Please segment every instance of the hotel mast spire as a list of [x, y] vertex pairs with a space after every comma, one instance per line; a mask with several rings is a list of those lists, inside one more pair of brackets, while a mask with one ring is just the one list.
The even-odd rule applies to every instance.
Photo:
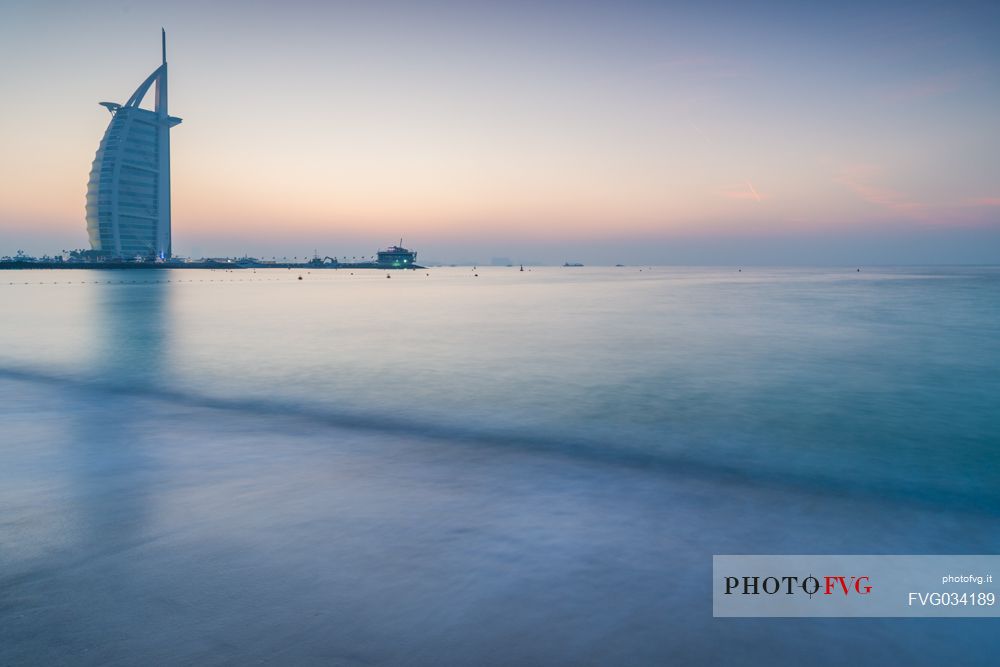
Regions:
[[167, 70], [165, 29], [161, 27], [162, 64], [152, 76], [156, 77], [155, 111], [159, 115], [164, 118], [168, 116], [167, 106]]

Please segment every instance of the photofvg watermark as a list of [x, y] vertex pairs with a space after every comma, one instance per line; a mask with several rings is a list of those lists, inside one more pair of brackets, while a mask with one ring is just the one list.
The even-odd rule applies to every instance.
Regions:
[[713, 559], [713, 615], [718, 617], [1000, 617], [1000, 581], [994, 582], [994, 573], [1000, 580], [1000, 555], [715, 555]]

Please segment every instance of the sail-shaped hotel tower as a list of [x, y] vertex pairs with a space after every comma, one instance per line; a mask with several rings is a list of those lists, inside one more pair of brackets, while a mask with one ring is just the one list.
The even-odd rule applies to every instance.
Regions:
[[[162, 63], [135, 91], [125, 104], [101, 102], [113, 115], [97, 151], [90, 174], [87, 193], [87, 226], [91, 248], [104, 256], [122, 258], [136, 257], [168, 259], [171, 255], [170, 166], [169, 130], [182, 121], [168, 114], [166, 39], [162, 32]], [[155, 82], [155, 103], [153, 111], [139, 106]]]

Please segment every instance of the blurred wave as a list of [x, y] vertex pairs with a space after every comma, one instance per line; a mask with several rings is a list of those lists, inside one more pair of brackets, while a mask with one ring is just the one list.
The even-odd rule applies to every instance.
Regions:
[[[889, 477], [854, 477], [824, 473], [820, 466], [802, 466], [793, 470], [778, 466], [732, 464], [708, 451], [693, 451], [682, 448], [628, 446], [579, 434], [547, 435], [543, 432], [512, 429], [498, 430], [473, 422], [420, 420], [364, 411], [339, 411], [326, 406], [310, 405], [277, 399], [214, 396], [149, 384], [118, 382], [104, 378], [82, 378], [23, 367], [0, 367], [0, 379], [32, 383], [85, 392], [90, 399], [122, 397], [142, 398], [179, 406], [220, 411], [230, 414], [234, 426], [247, 417], [269, 418], [310, 428], [348, 429], [373, 434], [459, 443], [466, 446], [485, 445], [556, 454], [594, 462], [697, 477], [724, 484], [726, 480], [751, 483], [779, 489], [803, 491], [816, 495], [845, 496], [883, 500], [988, 515], [1000, 515], [1000, 493], [988, 494], [955, 486], [914, 484]], [[315, 434], [322, 439], [322, 431]]]
[[396, 273], [390, 282], [381, 272], [295, 272], [134, 271], [128, 282], [99, 270], [65, 284], [59, 272], [21, 271], [21, 282], [0, 288], [11, 317], [0, 318], [0, 366], [9, 377], [86, 386], [87, 390], [139, 394], [162, 400], [301, 419], [354, 429], [557, 451], [592, 459], [813, 487], [829, 491], [880, 495], [995, 512], [1000, 505], [1000, 270], [994, 267], [849, 269], [585, 268], [444, 270]]

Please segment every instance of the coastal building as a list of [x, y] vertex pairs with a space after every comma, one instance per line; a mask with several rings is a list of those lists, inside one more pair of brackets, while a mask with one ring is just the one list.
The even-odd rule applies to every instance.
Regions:
[[[147, 77], [124, 104], [101, 102], [110, 112], [112, 117], [94, 159], [88, 184], [86, 209], [89, 240], [92, 249], [107, 257], [128, 258], [134, 257], [168, 259], [171, 255], [170, 177], [170, 157], [169, 130], [182, 121], [168, 114], [167, 66], [165, 31], [162, 35], [162, 64]], [[139, 106], [155, 83], [153, 111]]]

